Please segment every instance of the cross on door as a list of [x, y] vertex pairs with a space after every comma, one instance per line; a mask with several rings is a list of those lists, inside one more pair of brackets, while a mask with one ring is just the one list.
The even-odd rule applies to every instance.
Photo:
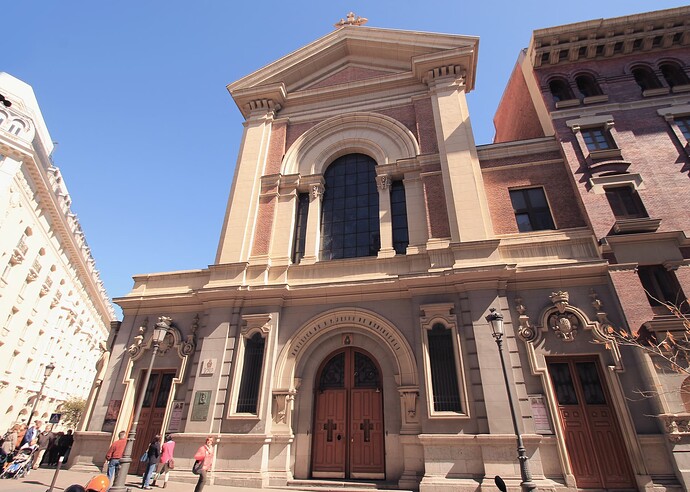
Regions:
[[328, 418], [327, 423], [323, 423], [323, 429], [327, 431], [327, 442], [332, 442], [333, 440], [333, 430], [337, 429], [337, 424], [333, 422], [333, 420]]
[[374, 429], [374, 425], [370, 423], [370, 419], [364, 419], [363, 423], [360, 423], [360, 430], [364, 430], [364, 442], [370, 442], [371, 435], [371, 431]]

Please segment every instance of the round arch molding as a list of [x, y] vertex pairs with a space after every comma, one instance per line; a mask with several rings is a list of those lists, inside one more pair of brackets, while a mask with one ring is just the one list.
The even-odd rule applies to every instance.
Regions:
[[400, 159], [413, 158], [419, 154], [419, 145], [412, 132], [395, 119], [380, 114], [367, 112], [354, 112], [333, 117], [319, 123], [299, 137], [288, 150], [284, 158], [281, 172], [285, 175], [298, 173], [303, 176], [321, 174], [332, 160], [347, 153], [360, 152], [371, 156], [379, 165], [393, 163]]
[[303, 357], [308, 357], [314, 345], [325, 337], [330, 337], [346, 328], [349, 332], [365, 334], [379, 341], [389, 352], [396, 368], [395, 378], [400, 387], [418, 387], [418, 373], [414, 355], [408, 342], [394, 325], [374, 312], [361, 309], [334, 309], [321, 314], [311, 319], [287, 341], [278, 358], [274, 378], [277, 387], [288, 391], [296, 389], [295, 377], [296, 371]]

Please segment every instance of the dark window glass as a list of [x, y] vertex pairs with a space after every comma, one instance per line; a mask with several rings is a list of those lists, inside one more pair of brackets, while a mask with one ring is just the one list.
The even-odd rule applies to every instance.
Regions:
[[574, 99], [572, 92], [568, 84], [565, 80], [560, 79], [556, 79], [549, 82], [549, 89], [552, 95], [555, 102], [572, 99]]
[[640, 198], [637, 192], [631, 186], [619, 186], [617, 187], [609, 187], [605, 188], [605, 193], [614, 214], [616, 218], [640, 218], [648, 216]]
[[330, 388], [345, 388], [345, 355], [343, 351], [342, 353], [337, 354], [327, 362], [322, 371], [319, 385], [319, 389], [323, 390]]
[[589, 151], [605, 150], [615, 148], [609, 132], [601, 128], [589, 128], [587, 129], [582, 129], [581, 132], [586, 145]]
[[685, 116], [681, 117], [673, 118], [682, 133], [687, 140], [690, 140], [690, 116]]
[[257, 409], [264, 354], [265, 340], [259, 333], [257, 333], [245, 341], [245, 346], [244, 361], [236, 411], [239, 413], [246, 413], [257, 414]]
[[433, 406], [435, 411], [461, 412], [461, 407], [456, 364], [454, 354], [454, 346], [452, 342], [452, 331], [441, 324], [436, 324], [428, 333], [428, 345], [431, 373], [433, 396]]
[[363, 154], [349, 154], [335, 160], [324, 173], [325, 189], [322, 205], [322, 227], [321, 260], [370, 256], [376, 256], [380, 248], [379, 209], [379, 197], [375, 179], [375, 160]]
[[576, 77], [575, 81], [579, 91], [585, 97], [589, 97], [599, 95], [603, 94], [602, 93], [600, 88], [594, 77], [588, 74], [581, 74]]
[[583, 362], [575, 364], [576, 366], [586, 405], [606, 405], [606, 400], [604, 392], [600, 382], [599, 375], [595, 362]]
[[378, 369], [372, 360], [364, 354], [355, 351], [355, 362], [354, 383], [354, 387], [359, 388], [376, 388], [380, 387], [379, 376]]
[[681, 85], [686, 85], [690, 83], [687, 76], [679, 66], [673, 63], [665, 63], [660, 66], [661, 72], [669, 87], [673, 87]]
[[153, 402], [153, 398], [156, 386], [157, 386], [158, 379], [159, 373], [153, 373], [150, 377], [145, 393], [143, 403], [143, 407], [151, 407]]
[[637, 67], [632, 69], [632, 73], [635, 80], [638, 85], [642, 91], [659, 88], [661, 87], [661, 83], [651, 69], [647, 67]]
[[397, 254], [405, 254], [409, 241], [406, 202], [404, 185], [402, 181], [393, 181], [390, 192], [392, 226], [393, 246]]
[[295, 231], [293, 245], [293, 252], [292, 263], [299, 263], [303, 257], [305, 252], [306, 234], [308, 214], [309, 204], [309, 193], [301, 193], [298, 195], [295, 227]]
[[548, 363], [548, 369], [556, 394], [559, 405], [578, 405], [578, 400], [568, 363]]
[[674, 274], [661, 265], [651, 265], [647, 266], [638, 266], [638, 274], [647, 295], [650, 305], [655, 306], [660, 306], [665, 303], [669, 303], [676, 306], [687, 305], [685, 296]]
[[155, 408], [164, 408], [167, 406], [167, 402], [171, 388], [173, 380], [175, 375], [172, 373], [168, 373], [162, 375], [160, 388], [156, 397]]
[[524, 232], [539, 230], [555, 229], [555, 228], [544, 192], [542, 188], [530, 188], [532, 189], [510, 190], [510, 196], [514, 211], [519, 231]]

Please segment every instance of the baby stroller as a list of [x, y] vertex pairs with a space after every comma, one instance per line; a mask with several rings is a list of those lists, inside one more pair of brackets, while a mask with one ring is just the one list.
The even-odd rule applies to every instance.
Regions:
[[7, 465], [0, 475], [0, 478], [12, 478], [16, 479], [25, 477], [30, 473], [32, 466], [32, 459], [35, 449], [28, 447], [30, 448], [25, 448], [18, 451]]

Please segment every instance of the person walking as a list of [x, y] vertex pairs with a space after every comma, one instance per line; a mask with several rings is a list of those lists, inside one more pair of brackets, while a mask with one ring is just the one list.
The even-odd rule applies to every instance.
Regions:
[[52, 426], [48, 425], [43, 431], [39, 433], [37, 437], [38, 447], [38, 451], [35, 456], [32, 466], [34, 470], [38, 469], [46, 453], [54, 444], [55, 439], [55, 435], [52, 431]]
[[123, 455], [127, 441], [125, 431], [120, 431], [118, 435], [118, 439], [112, 443], [106, 454], [106, 462], [108, 463], [107, 476], [110, 484], [113, 483], [116, 471], [120, 465], [120, 460]]
[[19, 446], [30, 442], [37, 438], [42, 426], [42, 421], [36, 420], [32, 426], [27, 428], [25, 433], [22, 438], [22, 440]]
[[17, 442], [19, 438], [19, 432], [21, 428], [21, 424], [16, 424], [10, 428], [4, 437], [4, 441], [1, 447], [2, 451], [7, 455], [11, 454], [17, 446]]
[[160, 465], [158, 469], [158, 473], [157, 478], [153, 480], [153, 485], [156, 486], [156, 480], [162, 476], [163, 476], [163, 483], [162, 487], [166, 488], [169, 477], [169, 470], [174, 468], [174, 460], [173, 455], [175, 444], [175, 442], [170, 434], [165, 434], [164, 442], [161, 448]]
[[17, 424], [19, 425], [18, 430], [18, 435], [16, 444], [15, 448], [20, 448], [24, 442], [24, 435], [25, 437], [27, 431], [27, 427], [26, 425], [22, 423], [23, 424]]
[[63, 456], [63, 462], [67, 462], [74, 440], [73, 431], [72, 429], [69, 429], [65, 435], [58, 441], [59, 449], [60, 449], [59, 456]]
[[142, 489], [150, 490], [151, 488], [150, 483], [152, 476], [160, 461], [161, 452], [160, 435], [155, 435], [150, 444], [146, 453], [147, 455], [147, 461], [146, 459], [147, 466], [143, 476]]
[[204, 445], [200, 447], [194, 457], [195, 461], [201, 461], [202, 465], [199, 471], [199, 479], [195, 488], [194, 492], [202, 492], [203, 489], [206, 482], [207, 473], [211, 470], [214, 456], [213, 444], [214, 438], [210, 436], [207, 437]]

